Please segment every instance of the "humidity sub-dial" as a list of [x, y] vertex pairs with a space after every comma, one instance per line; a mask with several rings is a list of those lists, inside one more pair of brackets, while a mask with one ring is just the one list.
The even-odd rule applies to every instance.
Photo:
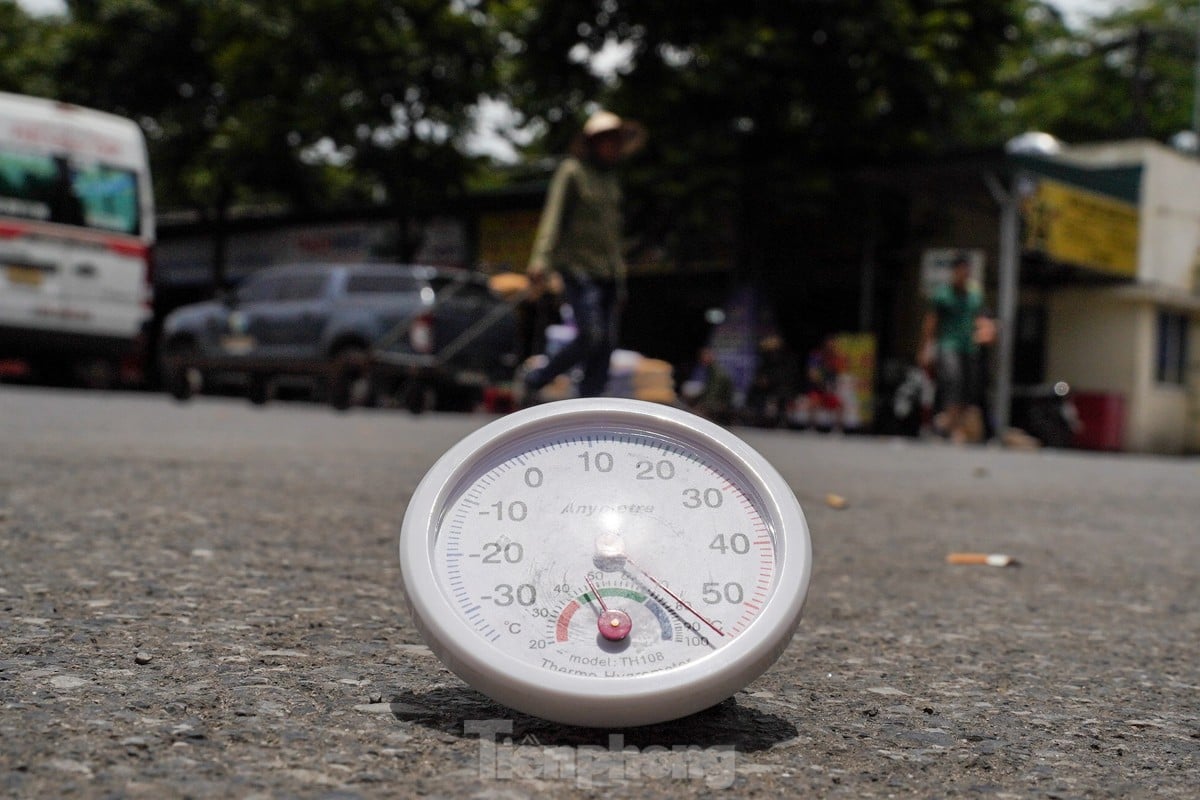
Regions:
[[557, 644], [592, 644], [607, 652], [618, 652], [631, 647], [641, 648], [675, 640], [682, 634], [680, 626], [656, 599], [643, 592], [624, 586], [598, 586], [588, 579], [588, 590], [568, 602], [559, 613], [554, 624], [554, 638]]

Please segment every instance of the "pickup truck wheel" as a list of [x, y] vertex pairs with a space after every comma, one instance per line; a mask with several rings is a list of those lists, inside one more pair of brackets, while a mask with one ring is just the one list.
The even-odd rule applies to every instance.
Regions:
[[247, 396], [250, 402], [258, 407], [267, 404], [270, 398], [270, 386], [269, 377], [262, 375], [250, 375], [247, 391]]
[[175, 343], [169, 345], [162, 362], [164, 387], [171, 397], [181, 402], [189, 400], [195, 392], [195, 384], [196, 370], [192, 367], [188, 366], [194, 359], [196, 351], [195, 345], [188, 343]]
[[368, 354], [364, 348], [357, 346], [347, 346], [338, 350], [332, 361], [329, 396], [331, 405], [339, 411], [344, 411], [357, 404], [371, 406], [373, 398]]

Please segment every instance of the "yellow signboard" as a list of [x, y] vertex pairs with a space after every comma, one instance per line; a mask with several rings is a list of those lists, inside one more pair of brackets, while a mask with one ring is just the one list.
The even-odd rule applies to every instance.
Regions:
[[834, 335], [835, 348], [842, 362], [837, 381], [837, 391], [842, 402], [843, 424], [847, 429], [869, 427], [873, 421], [875, 403], [873, 393], [876, 363], [876, 339], [872, 333], [851, 333], [847, 332]]
[[1024, 209], [1026, 225], [1025, 248], [1040, 252], [1059, 262], [1125, 277], [1135, 277], [1137, 271], [1138, 227], [1138, 211], [1135, 205], [1049, 179], [1040, 179], [1036, 191], [1027, 199]]

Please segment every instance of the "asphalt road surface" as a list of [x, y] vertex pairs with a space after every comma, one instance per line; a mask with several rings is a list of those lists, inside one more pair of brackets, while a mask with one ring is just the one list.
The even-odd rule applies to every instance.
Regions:
[[[18, 797], [569, 797], [802, 796], [825, 797], [1196, 797], [1200, 777], [1200, 461], [1050, 451], [1028, 452], [789, 432], [738, 431], [775, 464], [797, 492], [813, 534], [814, 568], [806, 613], [794, 641], [773, 668], [729, 701], [678, 722], [616, 731], [564, 727], [506, 710], [461, 683], [424, 647], [405, 610], [396, 551], [400, 521], [411, 491], [440, 452], [489, 418], [358, 411], [340, 415], [319, 406], [277, 404], [261, 410], [230, 399], [204, 399], [185, 406], [150, 395], [69, 393], [0, 386], [0, 795]], [[1006, 553], [1020, 560], [1020, 567], [952, 566], [945, 559], [954, 550]]]

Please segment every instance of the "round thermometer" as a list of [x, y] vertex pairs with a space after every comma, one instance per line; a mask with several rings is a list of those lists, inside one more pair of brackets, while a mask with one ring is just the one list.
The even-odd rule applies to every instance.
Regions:
[[509, 707], [558, 722], [587, 726], [629, 726], [665, 721], [699, 711], [729, 697], [768, 668], [788, 644], [800, 617], [810, 573], [811, 549], [806, 520], [790, 488], [764, 458], [727, 430], [675, 408], [632, 400], [590, 399], [547, 403], [506, 416], [465, 437], [434, 465], [413, 494], [404, 518], [400, 542], [401, 567], [410, 609], [429, 646], [453, 672], [478, 690]]

